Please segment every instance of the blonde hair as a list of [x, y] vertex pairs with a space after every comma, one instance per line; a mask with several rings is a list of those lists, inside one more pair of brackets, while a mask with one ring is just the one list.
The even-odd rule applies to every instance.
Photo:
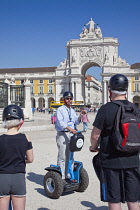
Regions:
[[8, 129], [14, 127], [16, 127], [22, 124], [23, 122], [23, 120], [21, 119], [15, 119], [13, 120], [7, 120], [3, 121], [3, 128]]

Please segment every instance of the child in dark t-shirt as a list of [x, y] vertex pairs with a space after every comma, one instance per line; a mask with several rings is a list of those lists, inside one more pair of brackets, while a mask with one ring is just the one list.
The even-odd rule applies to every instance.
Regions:
[[0, 203], [0, 209], [6, 209], [9, 204], [11, 198], [13, 205], [13, 210], [14, 210], [16, 205], [16, 209], [25, 209], [26, 191], [25, 175], [25, 171], [26, 163], [32, 163], [33, 161], [33, 153], [32, 144], [29, 139], [29, 137], [24, 134], [19, 133], [18, 131], [24, 122], [24, 116], [23, 112], [19, 106], [13, 105], [9, 105], [4, 109], [3, 114], [3, 127], [8, 130], [7, 131], [6, 133], [0, 136], [0, 199], [4, 201]]

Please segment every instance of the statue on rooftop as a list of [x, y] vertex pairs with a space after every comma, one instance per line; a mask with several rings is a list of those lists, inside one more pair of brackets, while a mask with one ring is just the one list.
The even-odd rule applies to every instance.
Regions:
[[92, 17], [89, 22], [86, 24], [84, 25], [89, 25], [89, 32], [94, 32], [94, 25], [96, 25], [96, 24], [92, 19]]
[[67, 63], [66, 59], [64, 59], [64, 61], [59, 64], [59, 67], [65, 67]]
[[102, 34], [101, 30], [99, 26], [97, 26], [97, 28], [95, 30], [96, 35], [98, 38], [102, 38]]
[[88, 33], [88, 29], [84, 26], [82, 33], [80, 34], [80, 38], [82, 38], [86, 37]]
[[[95, 23], [92, 19], [91, 17], [90, 20], [87, 24], [85, 24], [82, 30], [82, 34], [81, 32], [80, 37], [82, 39], [101, 39], [102, 37], [102, 33], [100, 28], [97, 23]], [[89, 28], [88, 26], [89, 24]]]

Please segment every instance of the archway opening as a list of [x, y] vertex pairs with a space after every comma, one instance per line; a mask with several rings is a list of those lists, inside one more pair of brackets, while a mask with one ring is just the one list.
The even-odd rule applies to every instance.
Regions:
[[88, 63], [83, 66], [82, 72], [84, 76], [83, 85], [82, 84], [83, 90], [82, 92], [85, 94], [83, 96], [85, 105], [90, 105], [92, 107], [96, 108], [101, 106], [102, 104], [102, 75], [101, 77], [102, 70], [100, 66], [98, 64], [94, 63]]
[[94, 66], [90, 67], [87, 71], [86, 74], [90, 75], [94, 77], [101, 82], [102, 82], [102, 75], [101, 77], [102, 69], [100, 67], [96, 66]]
[[50, 97], [48, 100], [48, 108], [50, 108], [50, 103], [55, 100], [53, 99], [55, 98]]
[[139, 109], [140, 107], [140, 96], [134, 96], [133, 98], [133, 102]]
[[35, 100], [34, 98], [31, 98], [31, 107], [34, 108], [36, 107]]
[[62, 98], [61, 96], [60, 101], [63, 101], [63, 97]]
[[42, 97], [38, 99], [39, 109], [41, 109], [45, 107], [45, 99]]

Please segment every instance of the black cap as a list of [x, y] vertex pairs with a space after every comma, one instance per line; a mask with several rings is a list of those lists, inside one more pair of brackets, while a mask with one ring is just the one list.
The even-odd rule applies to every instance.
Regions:
[[72, 97], [73, 99], [73, 95], [72, 92], [68, 91], [66, 91], [65, 93], [64, 91], [63, 98], [68, 97]]
[[126, 76], [122, 74], [117, 74], [113, 76], [110, 78], [109, 84], [109, 88], [112, 90], [123, 91], [127, 91], [128, 87], [128, 80]]

